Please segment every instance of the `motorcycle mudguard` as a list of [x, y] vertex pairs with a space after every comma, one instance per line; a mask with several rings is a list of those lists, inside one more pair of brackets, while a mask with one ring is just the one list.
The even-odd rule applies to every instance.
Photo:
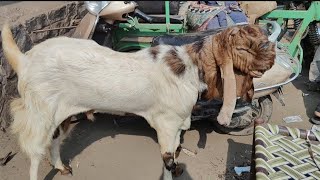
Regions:
[[99, 16], [96, 16], [92, 14], [88, 13], [87, 13], [81, 21], [77, 27], [73, 35], [72, 36], [73, 38], [86, 39], [91, 39], [92, 36], [97, 23], [99, 19]]

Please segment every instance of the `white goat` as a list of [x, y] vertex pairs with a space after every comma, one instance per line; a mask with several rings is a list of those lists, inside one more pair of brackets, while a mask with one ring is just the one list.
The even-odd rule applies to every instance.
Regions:
[[[133, 53], [127, 53], [117, 52], [102, 46], [91, 40], [76, 39], [64, 37], [53, 38], [40, 43], [24, 54], [19, 49], [12, 36], [9, 26], [5, 24], [1, 33], [4, 53], [6, 58], [18, 76], [18, 90], [21, 97], [11, 101], [11, 112], [13, 117], [12, 130], [18, 135], [21, 148], [31, 159], [30, 180], [37, 180], [37, 175], [39, 163], [48, 146], [50, 150], [52, 164], [64, 174], [72, 170], [62, 164], [60, 157], [60, 142], [67, 133], [71, 115], [94, 110], [103, 112], [130, 113], [144, 117], [151, 127], [156, 130], [159, 144], [164, 163], [164, 179], [172, 179], [172, 173], [179, 174], [175, 161], [175, 152], [180, 143], [180, 134], [182, 130], [186, 130], [190, 127], [191, 119], [191, 111], [197, 100], [198, 94], [207, 88], [208, 81], [214, 76], [215, 72], [206, 72], [219, 66], [224, 73], [224, 87], [225, 93], [223, 106], [218, 117], [219, 124], [229, 124], [235, 106], [236, 96], [232, 60], [233, 56], [246, 57], [245, 53], [223, 53], [233, 51], [233, 49], [224, 49], [212, 42], [225, 39], [225, 43], [229, 42], [231, 36], [242, 30], [236, 27], [230, 28], [216, 36], [210, 36], [201, 42], [179, 47], [163, 45], [146, 49]], [[220, 57], [220, 64], [216, 64], [216, 55], [221, 54], [230, 55], [225, 62]], [[203, 73], [207, 75], [207, 79], [200, 78]]]
[[[2, 32], [2, 42], [5, 55], [18, 76], [18, 90], [21, 97], [16, 99], [11, 103], [12, 113], [14, 120], [12, 126], [13, 132], [18, 134], [21, 147], [31, 159], [30, 180], [36, 180], [39, 163], [45, 153], [45, 149], [51, 145], [51, 160], [54, 167], [64, 172], [66, 168], [60, 160], [60, 137], [52, 138], [54, 133], [61, 123], [72, 115], [93, 109], [105, 112], [127, 112], [136, 114], [145, 118], [152, 128], [156, 129], [161, 153], [166, 164], [165, 173], [167, 178], [171, 179], [171, 172], [166, 172], [173, 167], [174, 153], [180, 142], [180, 132], [190, 127], [190, 118], [192, 109], [197, 100], [198, 93], [204, 89], [204, 85], [199, 81], [198, 70], [182, 47], [177, 47], [177, 51], [186, 67], [186, 71], [182, 77], [176, 76], [162, 59], [171, 48], [170, 46], [162, 46], [157, 59], [157, 63], [149, 59], [153, 58], [147, 49], [134, 53], [126, 53], [116, 52], [108, 48], [100, 46], [95, 42], [91, 40], [74, 39], [65, 37], [53, 38], [37, 45], [23, 55], [13, 40], [11, 32], [8, 26], [4, 26]], [[60, 135], [64, 132], [60, 130]]]

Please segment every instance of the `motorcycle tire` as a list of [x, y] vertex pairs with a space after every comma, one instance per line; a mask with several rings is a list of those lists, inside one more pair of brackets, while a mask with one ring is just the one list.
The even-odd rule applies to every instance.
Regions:
[[218, 129], [220, 131], [227, 134], [237, 136], [245, 136], [253, 134], [254, 130], [254, 120], [258, 118], [262, 118], [267, 124], [270, 121], [273, 109], [273, 105], [272, 100], [270, 95], [267, 95], [254, 100], [253, 100], [251, 109], [247, 111], [244, 114], [237, 116], [232, 117], [232, 121], [233, 127], [237, 124], [236, 128], [232, 128], [223, 126], [221, 125], [216, 121], [214, 121], [214, 124]]

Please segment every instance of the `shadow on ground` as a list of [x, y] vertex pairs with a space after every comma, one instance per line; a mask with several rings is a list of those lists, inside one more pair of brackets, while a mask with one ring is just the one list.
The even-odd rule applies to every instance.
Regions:
[[[148, 123], [143, 118], [137, 117], [120, 117], [108, 115], [97, 114], [96, 118], [97, 120], [93, 123], [87, 120], [80, 120], [80, 122], [73, 127], [73, 130], [70, 136], [61, 147], [61, 155], [64, 164], [68, 164], [67, 160], [72, 159], [93, 143], [108, 136], [114, 138], [117, 134], [121, 134], [141, 136], [149, 137], [153, 139], [153, 141], [157, 143], [156, 131], [150, 127]], [[236, 176], [233, 169], [234, 163], [238, 163], [243, 161], [244, 157], [247, 157], [247, 153], [251, 150], [251, 145], [247, 145], [234, 142], [233, 140], [229, 139], [228, 141], [229, 145], [227, 164], [225, 178]], [[199, 139], [197, 145], [198, 147], [203, 149], [206, 147], [207, 139], [207, 135], [211, 133], [215, 130], [211, 122], [205, 121], [192, 122], [191, 129], [199, 132]], [[186, 164], [182, 163], [181, 165], [184, 171], [180, 177], [174, 178], [177, 180], [191, 180], [193, 179], [187, 171]], [[59, 171], [53, 169], [46, 175], [45, 180], [52, 180]], [[181, 138], [181, 143], [183, 143], [183, 132]], [[234, 160], [234, 158], [241, 158], [238, 160]], [[249, 161], [250, 161], [250, 154], [249, 157]], [[162, 179], [161, 175], [160, 179]]]
[[[175, 177], [172, 179], [177, 180], [193, 180], [193, 179], [187, 171], [187, 165], [183, 163], [179, 163], [179, 166], [181, 166], [183, 170], [183, 171], [182, 175], [178, 177]], [[159, 179], [159, 180], [163, 180], [163, 174], [162, 174]]]
[[[93, 143], [105, 137], [110, 137], [114, 138], [118, 134], [123, 134], [139, 136], [143, 136], [150, 137], [157, 143], [157, 138], [156, 131], [150, 127], [148, 123], [142, 118], [138, 117], [119, 117], [110, 115], [106, 115], [98, 114], [96, 117], [97, 120], [95, 122], [91, 122], [87, 120], [80, 120], [80, 122], [73, 127], [70, 137], [66, 139], [65, 143], [61, 146], [61, 157], [64, 164], [68, 164], [68, 159], [72, 159], [83, 151], [87, 147]], [[46, 175], [45, 180], [52, 180], [59, 171], [53, 169]], [[184, 168], [183, 179], [192, 179], [186, 169], [186, 164], [179, 164]], [[162, 175], [160, 178], [162, 179]]]
[[[196, 130], [199, 134], [199, 139], [197, 145], [198, 148], [200, 148], [204, 149], [206, 145], [207, 139], [207, 134], [209, 134], [213, 132], [214, 131], [219, 131], [212, 125], [214, 124], [210, 122], [205, 120], [201, 120], [203, 121], [198, 121], [192, 122], [190, 129], [191, 130]], [[186, 131], [182, 132], [181, 140], [181, 144], [183, 144], [184, 141], [183, 136], [185, 132]]]
[[[292, 83], [296, 88], [300, 90], [305, 94], [303, 97], [303, 99], [304, 105], [306, 109], [306, 113], [309, 118], [313, 117], [315, 108], [319, 102], [319, 96], [320, 98], [319, 92], [308, 91], [307, 89], [307, 85], [305, 83], [309, 81], [308, 76], [309, 70], [305, 68], [302, 71], [302, 72]], [[316, 95], [316, 99], [315, 97]]]
[[233, 179], [242, 180], [246, 180], [250, 179], [250, 173], [248, 172], [242, 174], [238, 176], [235, 172], [234, 169], [235, 166], [242, 167], [249, 166], [251, 165], [252, 145], [235, 142], [234, 140], [229, 138], [228, 141], [227, 165], [226, 170], [225, 178], [226, 180]]

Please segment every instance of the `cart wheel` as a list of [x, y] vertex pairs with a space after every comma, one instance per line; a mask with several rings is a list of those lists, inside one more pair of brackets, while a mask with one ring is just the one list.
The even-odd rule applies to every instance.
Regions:
[[271, 99], [270, 95], [267, 95], [254, 100], [253, 100], [252, 104], [252, 108], [245, 113], [241, 115], [236, 116], [232, 118], [232, 122], [229, 127], [227, 127], [221, 126], [216, 120], [214, 123], [218, 128], [220, 130], [224, 133], [237, 136], [244, 136], [253, 134], [254, 128], [254, 119], [261, 118], [267, 123], [271, 118], [273, 107], [272, 99]]

